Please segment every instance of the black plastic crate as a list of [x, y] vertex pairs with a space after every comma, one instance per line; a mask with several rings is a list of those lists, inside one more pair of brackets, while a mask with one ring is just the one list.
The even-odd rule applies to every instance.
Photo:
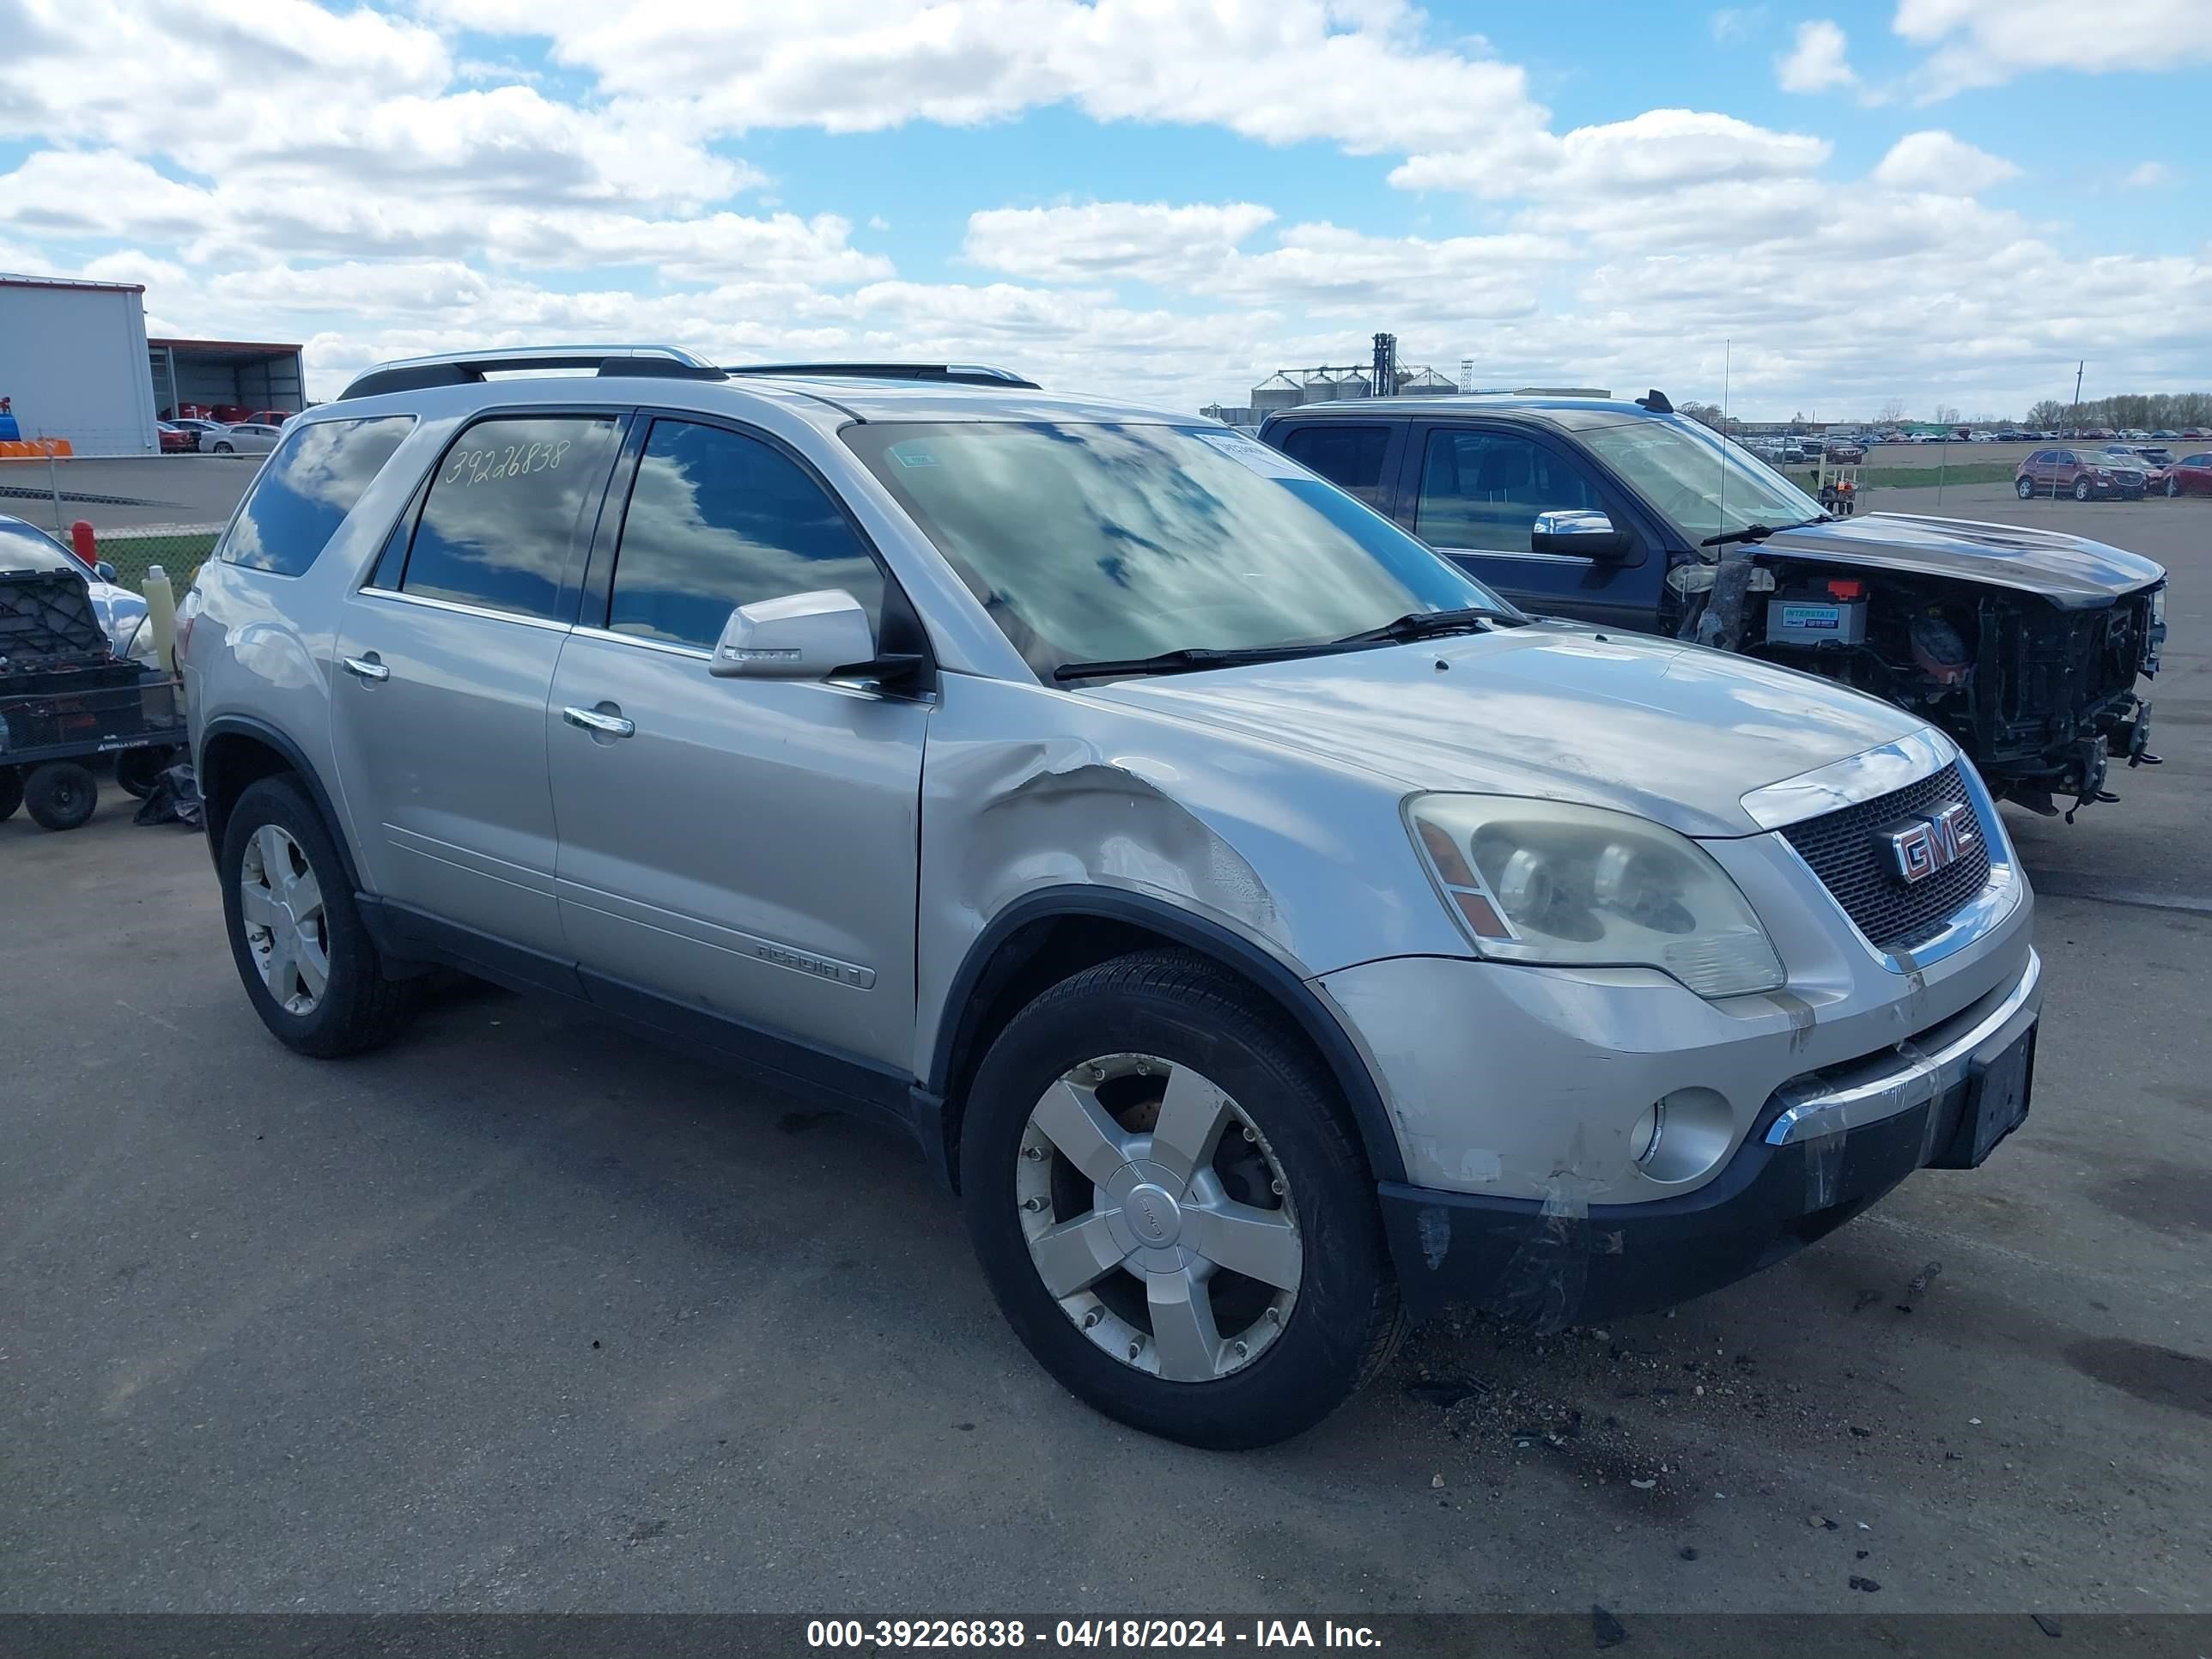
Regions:
[[52, 570], [0, 572], [0, 684], [21, 675], [103, 664], [112, 659], [111, 643], [94, 609], [84, 579], [70, 572]]

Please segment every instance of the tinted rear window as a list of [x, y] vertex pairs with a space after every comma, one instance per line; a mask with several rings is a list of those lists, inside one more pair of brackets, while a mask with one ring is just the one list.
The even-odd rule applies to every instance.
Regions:
[[1389, 429], [1382, 425], [1329, 425], [1302, 427], [1291, 431], [1281, 441], [1280, 448], [1293, 459], [1371, 505], [1381, 505], [1383, 465], [1389, 445]]
[[541, 618], [573, 616], [573, 590], [564, 608], [562, 592], [590, 537], [618, 440], [617, 422], [610, 416], [491, 417], [467, 428], [447, 453], [429, 490], [400, 585], [404, 592]]
[[349, 421], [319, 422], [296, 428], [264, 465], [225, 543], [221, 556], [231, 563], [289, 576], [300, 575], [308, 569], [411, 428], [413, 416], [392, 416]]

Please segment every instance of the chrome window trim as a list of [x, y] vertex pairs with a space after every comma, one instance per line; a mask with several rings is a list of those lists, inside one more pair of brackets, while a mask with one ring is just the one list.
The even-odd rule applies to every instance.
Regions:
[[1449, 545], [1435, 545], [1435, 550], [1446, 556], [1516, 559], [1528, 562], [1586, 566], [1595, 562], [1590, 556], [1568, 554], [1541, 553], [1530, 550], [1511, 551]]
[[628, 634], [617, 630], [592, 626], [578, 626], [572, 630], [576, 636], [636, 647], [701, 661], [712, 661], [712, 651], [654, 637]]
[[[1774, 830], [1886, 795], [1932, 775], [1962, 756], [1954, 743], [1934, 727], [1926, 727], [1892, 742], [1792, 777], [1755, 788], [1739, 798], [1742, 811], [1763, 830]], [[1962, 775], [1972, 767], [1961, 765]]]
[[515, 623], [523, 626], [562, 633], [575, 632], [573, 623], [550, 618], [543, 618], [494, 608], [442, 599], [422, 594], [374, 586], [365, 586], [358, 590], [358, 597], [404, 604], [453, 613]]
[[1790, 1102], [1762, 1137], [1766, 1145], [1778, 1146], [1813, 1139], [1886, 1120], [1941, 1097], [1966, 1079], [1976, 1060], [1986, 1049], [2000, 1054], [2033, 1025], [2039, 1015], [2042, 996], [2040, 957], [2032, 948], [2020, 977], [1994, 1006], [1967, 1029], [1931, 1050], [1920, 1050], [1908, 1042], [1897, 1052], [1901, 1064], [1875, 1075], [1798, 1094], [1785, 1087], [1782, 1097]]

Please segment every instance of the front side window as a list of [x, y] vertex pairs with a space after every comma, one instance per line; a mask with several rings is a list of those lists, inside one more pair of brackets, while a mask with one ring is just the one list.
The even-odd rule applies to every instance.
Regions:
[[872, 625], [879, 624], [884, 585], [880, 570], [833, 500], [803, 467], [769, 443], [726, 429], [662, 419], [653, 426], [629, 504], [614, 571], [608, 626], [612, 631], [711, 649], [736, 606], [798, 592], [843, 588], [866, 608]]
[[556, 416], [490, 418], [467, 428], [445, 454], [428, 490], [399, 586], [403, 592], [542, 618], [558, 619], [562, 586], [591, 532], [617, 441], [617, 423], [612, 416]]
[[243, 567], [288, 576], [298, 576], [308, 569], [413, 427], [412, 416], [392, 416], [362, 419], [322, 421], [297, 427], [263, 467], [222, 546], [221, 559]]
[[1764, 525], [1778, 530], [1815, 520], [1825, 513], [1818, 501], [1736, 445], [1698, 423], [1676, 415], [1628, 418], [1577, 428], [1583, 442], [1595, 458], [1608, 466], [1655, 511], [1669, 520], [1693, 546], [1711, 537]]
[[1416, 520], [1417, 532], [1433, 546], [1522, 554], [1529, 552], [1534, 521], [1540, 513], [1565, 509], [1603, 509], [1603, 504], [1579, 471], [1548, 449], [1519, 433], [1439, 429], [1431, 432], [1426, 444]]
[[1382, 425], [1303, 426], [1291, 432], [1279, 447], [1294, 459], [1370, 504], [1381, 505], [1384, 461], [1389, 445], [1389, 428]]
[[842, 436], [923, 531], [1041, 678], [1067, 664], [1145, 657], [1189, 647], [1228, 649], [1319, 645], [1413, 612], [1476, 606], [1515, 614], [1502, 600], [1395, 526], [1273, 449], [1221, 427], [976, 422], [953, 424], [850, 426]]

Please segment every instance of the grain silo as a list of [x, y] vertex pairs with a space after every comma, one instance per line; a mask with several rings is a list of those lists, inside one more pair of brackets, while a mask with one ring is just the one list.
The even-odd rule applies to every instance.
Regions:
[[1455, 394], [1458, 389], [1452, 380], [1431, 368], [1422, 368], [1410, 374], [1402, 374], [1400, 379], [1399, 395], [1411, 397], [1436, 397]]
[[1279, 371], [1252, 388], [1251, 404], [1255, 421], [1263, 420], [1269, 413], [1297, 407], [1305, 399], [1302, 386], [1286, 373]]

